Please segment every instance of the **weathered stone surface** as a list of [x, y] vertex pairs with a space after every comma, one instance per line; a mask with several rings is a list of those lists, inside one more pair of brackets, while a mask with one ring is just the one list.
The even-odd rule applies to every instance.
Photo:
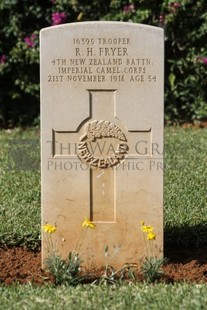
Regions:
[[[105, 265], [104, 248], [108, 246], [111, 257], [115, 248], [119, 249], [118, 253], [111, 258], [110, 264], [117, 267], [127, 263], [136, 263], [147, 254], [161, 256], [163, 249], [163, 170], [162, 166], [163, 134], [163, 29], [138, 24], [115, 22], [87, 22], [68, 24], [48, 28], [41, 30], [41, 78], [42, 186], [42, 224], [49, 223], [57, 226], [57, 231], [52, 235], [53, 243], [60, 254], [64, 257], [71, 251], [81, 245], [78, 249], [86, 266]], [[146, 224], [154, 226], [157, 240], [147, 241], [140, 229], [140, 220], [144, 220]], [[96, 229], [83, 231], [82, 224], [85, 216], [96, 224]], [[42, 260], [48, 256], [47, 243], [43, 237]], [[150, 241], [153, 246], [153, 253], [148, 253]]]

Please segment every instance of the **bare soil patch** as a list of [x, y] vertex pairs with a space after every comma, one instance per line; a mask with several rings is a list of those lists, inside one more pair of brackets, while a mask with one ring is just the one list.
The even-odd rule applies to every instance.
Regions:
[[[6, 249], [0, 248], [0, 282], [9, 285], [15, 282], [22, 283], [20, 284], [32, 283], [38, 285], [42, 285], [49, 282], [53, 282], [53, 278], [41, 268], [41, 252], [33, 252], [23, 248], [14, 248]], [[207, 247], [203, 247], [198, 249], [173, 249], [167, 248], [165, 251], [165, 255], [169, 260], [164, 268], [165, 274], [163, 281], [170, 283], [185, 281], [188, 282], [207, 282]], [[98, 277], [100, 272], [97, 269], [97, 275], [94, 275], [94, 278]], [[138, 276], [139, 280], [140, 276]]]

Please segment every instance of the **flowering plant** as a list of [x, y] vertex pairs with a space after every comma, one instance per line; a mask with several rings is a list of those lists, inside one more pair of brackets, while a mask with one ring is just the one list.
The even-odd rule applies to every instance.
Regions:
[[47, 224], [43, 226], [43, 229], [45, 233], [47, 233], [51, 234], [55, 232], [57, 230], [56, 226], [54, 226], [50, 224]]
[[[17, 0], [13, 1], [1, 1], [0, 8], [0, 27], [1, 31], [0, 44], [0, 100], [3, 106], [0, 112], [0, 125], [5, 126], [23, 124], [31, 124], [34, 120], [38, 121], [39, 109], [39, 49], [38, 34], [41, 28], [66, 23], [94, 20], [104, 20], [133, 22], [161, 27], [165, 29], [165, 53], [166, 57], [165, 68], [165, 99], [166, 103], [165, 116], [166, 122], [171, 123], [201, 120], [206, 119], [207, 115], [206, 70], [206, 54], [207, 48], [206, 33], [207, 29], [206, 0], [191, 1], [187, 0], [159, 0], [155, 1], [117, 0], [108, 1], [102, 0], [92, 0], [87, 6], [84, 1], [76, 0], [70, 1], [62, 0], [38, 1]], [[203, 58], [198, 61], [194, 61], [199, 54]], [[36, 39], [33, 34], [37, 35]]]
[[45, 262], [48, 269], [54, 277], [55, 281], [55, 284], [59, 285], [62, 284], [72, 285], [76, 285], [82, 281], [83, 277], [79, 275], [81, 264], [80, 253], [82, 244], [84, 240], [87, 230], [90, 229], [94, 230], [96, 226], [92, 221], [85, 217], [82, 226], [83, 229], [80, 238], [77, 243], [75, 249], [68, 254], [68, 258], [64, 261], [61, 257], [57, 252], [53, 242], [52, 236], [57, 230], [57, 226], [52, 224], [46, 223], [42, 228], [44, 232], [44, 236], [47, 247], [48, 252], [48, 256]]
[[42, 226], [42, 230], [43, 230], [45, 234], [42, 236], [44, 237], [47, 248], [47, 249], [49, 256], [51, 256], [56, 255], [56, 251], [55, 247], [53, 243], [53, 239], [52, 234], [56, 232], [57, 228], [56, 226], [48, 223], [46, 223], [46, 224]]
[[152, 226], [146, 226], [144, 222], [145, 221], [141, 221], [141, 226], [140, 228], [144, 235], [144, 238], [145, 244], [147, 239], [146, 249], [147, 247], [147, 256], [142, 263], [141, 267], [141, 271], [143, 275], [147, 282], [154, 282], [159, 279], [163, 274], [162, 266], [167, 262], [166, 258], [160, 258], [160, 259], [155, 256], [154, 257], [153, 248], [153, 243], [156, 239], [156, 235], [154, 231], [154, 227]]
[[36, 43], [35, 40], [37, 39], [37, 35], [34, 33], [33, 32], [30, 36], [26, 36], [24, 39], [25, 42], [27, 46], [32, 48], [35, 47]]
[[56, 232], [58, 228], [54, 225], [48, 223], [42, 226], [42, 228], [45, 234], [46, 242], [49, 254], [45, 262], [46, 265], [51, 274], [54, 276], [55, 284], [58, 285], [62, 284], [73, 285], [77, 285], [82, 279], [82, 278], [79, 274], [80, 266], [81, 262], [79, 256], [79, 254], [74, 252], [75, 251], [70, 252], [67, 259], [63, 260], [59, 255], [57, 255], [56, 249], [54, 246], [52, 238], [52, 234]]
[[95, 229], [96, 225], [86, 217], [85, 216], [83, 223], [82, 222], [82, 227], [85, 228]]
[[144, 221], [142, 221], [141, 224], [141, 231], [147, 234], [147, 240], [155, 240], [156, 238], [156, 234], [154, 232], [154, 228], [151, 226], [146, 226], [144, 225]]
[[3, 54], [1, 55], [0, 56], [0, 64], [5, 64], [6, 60], [6, 56], [7, 55]]
[[54, 12], [56, 13], [52, 13], [52, 23], [53, 27], [54, 25], [58, 25], [66, 22], [67, 18], [67, 17], [65, 12]]

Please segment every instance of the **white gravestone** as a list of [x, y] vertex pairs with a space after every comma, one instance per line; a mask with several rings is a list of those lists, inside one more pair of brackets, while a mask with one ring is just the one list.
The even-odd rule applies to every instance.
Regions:
[[[75, 248], [82, 235], [82, 223], [85, 216], [96, 224], [95, 230], [89, 231], [81, 242], [81, 253], [84, 266], [101, 266], [105, 264], [104, 248], [109, 246], [109, 254], [113, 254], [114, 248], [120, 248], [110, 263], [115, 267], [128, 263], [136, 263], [146, 254], [146, 243], [140, 230], [140, 223], [143, 219], [146, 224], [154, 226], [156, 237], [153, 255], [162, 256], [163, 246], [163, 176], [162, 161], [163, 139], [163, 29], [137, 24], [117, 22], [83, 22], [46, 28], [41, 31], [41, 136], [42, 158], [42, 224], [50, 223], [57, 226], [57, 230], [52, 237], [59, 254], [64, 258]], [[47, 245], [43, 238], [42, 253], [43, 262], [48, 255]]]

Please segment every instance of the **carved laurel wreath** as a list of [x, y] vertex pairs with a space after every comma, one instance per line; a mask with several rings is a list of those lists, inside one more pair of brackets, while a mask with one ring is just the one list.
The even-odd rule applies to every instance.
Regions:
[[[87, 124], [85, 128], [85, 131], [84, 138], [86, 138], [90, 141], [94, 142], [98, 138], [106, 137], [110, 137], [118, 139], [122, 141], [126, 141], [126, 138], [124, 134], [119, 127], [109, 121], [99, 120], [101, 121], [94, 120], [93, 121]], [[84, 139], [83, 138], [83, 136], [82, 136], [80, 140]]]
[[117, 148], [114, 155], [106, 158], [101, 158], [97, 157], [90, 153], [87, 142], [88, 140], [95, 143], [96, 139], [104, 137], [105, 138], [109, 137], [111, 138], [115, 138], [121, 141], [127, 141], [126, 137], [119, 127], [112, 123], [108, 121], [100, 120], [101, 121], [93, 120], [85, 126], [85, 133], [80, 137], [80, 141], [78, 144], [79, 158], [84, 162], [92, 167], [106, 168], [108, 167], [117, 166], [125, 157], [127, 153], [128, 148], [127, 144], [123, 142], [118, 144]]

